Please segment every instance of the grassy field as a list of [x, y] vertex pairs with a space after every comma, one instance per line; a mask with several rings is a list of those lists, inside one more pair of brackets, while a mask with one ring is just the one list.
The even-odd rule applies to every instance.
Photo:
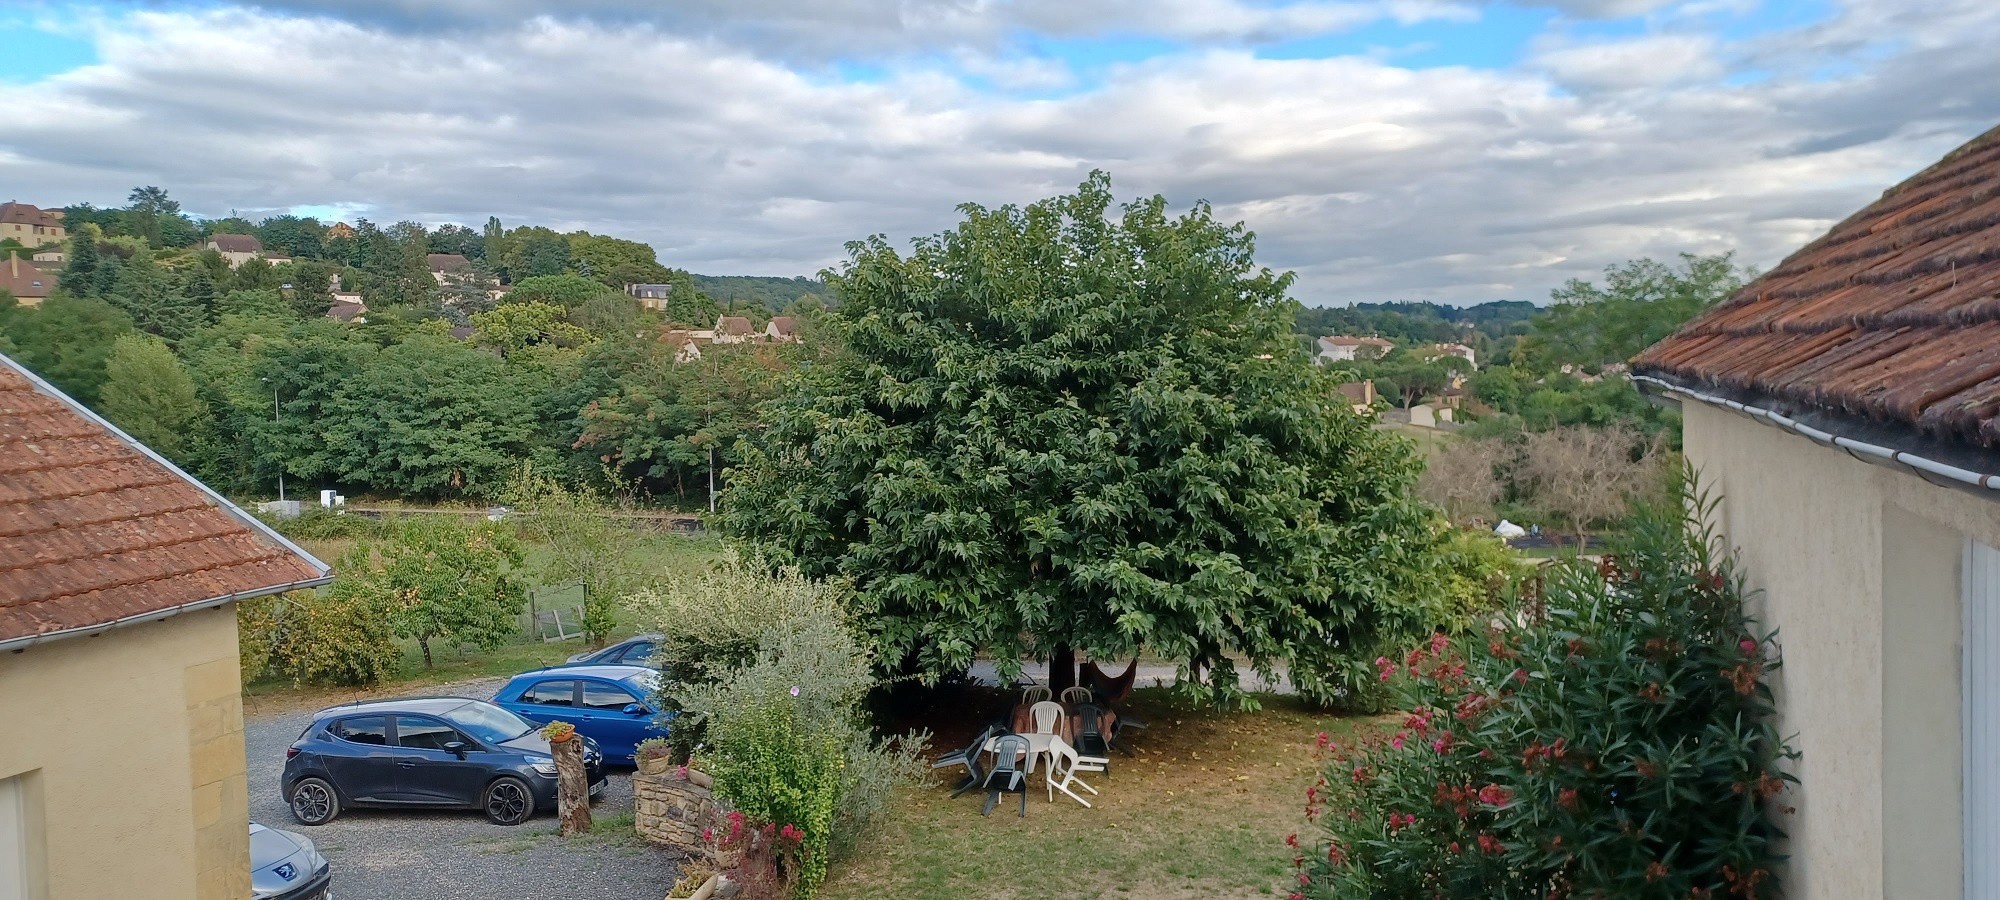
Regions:
[[[903, 900], [961, 900], [965, 898], [1162, 898], [1168, 900], [1285, 896], [1292, 871], [1284, 836], [1304, 828], [1304, 793], [1315, 778], [1314, 736], [1321, 730], [1344, 736], [1370, 720], [1341, 718], [1305, 707], [1290, 697], [1264, 697], [1265, 709], [1251, 714], [1178, 707], [1162, 689], [1140, 689], [1125, 709], [1152, 726], [1133, 736], [1134, 757], [1115, 755], [1110, 773], [1083, 776], [1101, 792], [1089, 810], [1059, 793], [1051, 803], [1038, 775], [1031, 781], [1027, 817], [1017, 817], [1018, 799], [1009, 794], [988, 818], [979, 816], [984, 794], [971, 793], [953, 800], [946, 785], [908, 791], [852, 860], [837, 864], [822, 896], [836, 900], [894, 896]], [[934, 725], [945, 747], [1012, 702], [995, 691], [983, 697], [939, 705], [947, 720]]]
[[[373, 696], [395, 696], [420, 692], [427, 686], [484, 677], [503, 677], [533, 668], [562, 662], [585, 647], [580, 640], [546, 643], [527, 635], [525, 611], [521, 637], [489, 652], [469, 647], [433, 647], [435, 665], [426, 671], [415, 641], [399, 641], [404, 654], [399, 677], [369, 688], [300, 687], [283, 680], [264, 679], [244, 686], [245, 710], [253, 713], [336, 703]], [[705, 565], [719, 558], [723, 551], [720, 539], [710, 534], [640, 532], [630, 559], [632, 572], [656, 574]], [[298, 539], [299, 545], [328, 563], [335, 563], [359, 542], [354, 538]], [[527, 563], [532, 572], [547, 559], [547, 548], [530, 546]], [[613, 639], [631, 635], [643, 624], [622, 621]], [[580, 594], [562, 591], [557, 599], [572, 606], [580, 602]]]

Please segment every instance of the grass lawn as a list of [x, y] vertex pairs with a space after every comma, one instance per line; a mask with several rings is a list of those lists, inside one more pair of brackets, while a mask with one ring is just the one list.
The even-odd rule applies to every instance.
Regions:
[[[1019, 799], [1008, 794], [989, 817], [980, 817], [983, 793], [949, 799], [950, 786], [937, 785], [908, 791], [853, 858], [836, 865], [822, 896], [836, 900], [892, 896], [905, 900], [984, 898], [1248, 898], [1286, 895], [1292, 870], [1284, 836], [1304, 828], [1304, 792], [1315, 780], [1314, 738], [1321, 729], [1342, 737], [1371, 720], [1340, 717], [1309, 708], [1288, 697], [1266, 696], [1260, 713], [1219, 712], [1174, 704], [1165, 689], [1139, 689], [1124, 710], [1152, 725], [1148, 731], [1128, 734], [1137, 756], [1114, 755], [1110, 773], [1082, 776], [1101, 792], [1089, 810], [1059, 793], [1052, 804], [1038, 774], [1031, 780], [1027, 817], [1017, 817]], [[972, 728], [1005, 710], [1013, 698], [994, 691], [972, 691], [937, 704], [939, 744], [945, 748], [969, 740]]]

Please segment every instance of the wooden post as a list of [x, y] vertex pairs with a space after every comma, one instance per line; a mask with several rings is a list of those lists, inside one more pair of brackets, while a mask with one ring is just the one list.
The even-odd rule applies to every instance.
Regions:
[[574, 735], [568, 740], [551, 743], [551, 749], [558, 772], [558, 810], [561, 836], [567, 837], [591, 831], [591, 815], [587, 772], [583, 759], [583, 741], [581, 735]]

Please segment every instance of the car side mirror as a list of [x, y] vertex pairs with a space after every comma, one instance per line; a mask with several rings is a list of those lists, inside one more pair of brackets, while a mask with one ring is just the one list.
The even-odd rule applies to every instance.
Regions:
[[462, 759], [466, 757], [467, 744], [461, 741], [452, 741], [444, 744], [442, 749], [452, 753]]
[[639, 703], [631, 703], [622, 708], [625, 715], [643, 715], [651, 712], [647, 707]]

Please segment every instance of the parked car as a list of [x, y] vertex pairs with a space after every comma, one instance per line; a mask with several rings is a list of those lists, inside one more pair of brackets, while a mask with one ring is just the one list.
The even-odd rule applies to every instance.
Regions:
[[[480, 809], [495, 824], [514, 825], [555, 804], [557, 773], [549, 743], [539, 733], [537, 724], [486, 701], [457, 697], [440, 697], [360, 702], [321, 710], [288, 750], [281, 785], [294, 817], [304, 825], [324, 825], [349, 807], [420, 807]], [[586, 735], [583, 755], [593, 796], [604, 785], [603, 754]]]
[[647, 665], [663, 636], [657, 633], [638, 635], [600, 649], [577, 654], [568, 658], [568, 665]]
[[657, 687], [659, 674], [649, 667], [633, 665], [567, 665], [535, 670], [514, 676], [493, 698], [493, 703], [538, 723], [561, 721], [572, 723], [578, 732], [596, 740], [610, 763], [633, 765], [636, 745], [647, 738], [664, 736], [668, 733], [657, 725], [649, 697]]
[[310, 839], [298, 833], [268, 828], [255, 822], [249, 825], [252, 900], [332, 900], [330, 867]]

